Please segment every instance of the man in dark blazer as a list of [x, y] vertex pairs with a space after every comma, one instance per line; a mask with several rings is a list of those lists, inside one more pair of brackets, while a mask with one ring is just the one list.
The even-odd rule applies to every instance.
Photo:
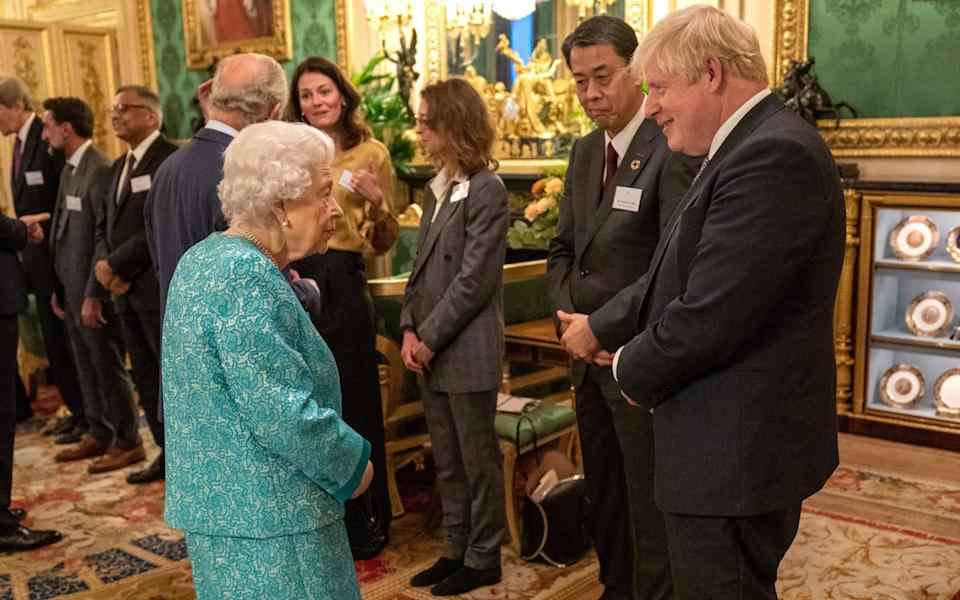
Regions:
[[[643, 92], [627, 65], [637, 45], [636, 33], [621, 19], [601, 15], [584, 21], [563, 42], [563, 52], [577, 86], [578, 99], [588, 114], [600, 127], [577, 142], [571, 151], [558, 227], [548, 254], [548, 281], [552, 303], [559, 316], [558, 331], [599, 337], [611, 331], [622, 335], [623, 325], [591, 315], [588, 325], [584, 317], [573, 324], [570, 314], [591, 314], [608, 303], [621, 301], [615, 295], [644, 275], [660, 234], [660, 212], [671, 207], [661, 207], [661, 197], [682, 194], [694, 173], [681, 159], [668, 163], [670, 152], [656, 122], [642, 117]], [[625, 407], [609, 368], [574, 360], [571, 366], [586, 479], [593, 510], [590, 526], [600, 563], [600, 581], [605, 585], [604, 599], [660, 600], [670, 597], [671, 584], [662, 517], [653, 502], [653, 437], [651, 415]]]
[[49, 218], [49, 213], [29, 215], [18, 220], [10, 218], [0, 213], [0, 550], [5, 552], [30, 550], [57, 542], [63, 537], [56, 531], [31, 530], [18, 524], [25, 516], [25, 510], [10, 508], [12, 482], [15, 430], [15, 384], [17, 376], [17, 314], [26, 307], [26, 282], [16, 252], [23, 250], [29, 241], [39, 244], [45, 238], [41, 223]]
[[112, 124], [117, 136], [128, 144], [129, 150], [113, 163], [109, 185], [104, 202], [106, 209], [98, 227], [99, 242], [104, 244], [106, 256], [99, 256], [95, 268], [97, 281], [114, 294], [133, 368], [134, 380], [146, 418], [155, 441], [161, 449], [160, 455], [144, 470], [132, 473], [126, 479], [131, 483], [146, 483], [164, 478], [163, 446], [164, 433], [160, 415], [160, 362], [161, 302], [159, 286], [147, 243], [144, 219], [144, 204], [151, 187], [153, 178], [160, 166], [177, 148], [159, 132], [162, 116], [159, 99], [155, 93], [143, 86], [124, 86], [119, 89], [113, 99]]
[[83, 391], [88, 432], [78, 445], [58, 453], [54, 458], [61, 462], [101, 457], [88, 466], [89, 473], [99, 473], [120, 469], [145, 459], [144, 449], [139, 437], [130, 381], [124, 366], [123, 351], [119, 344], [120, 324], [115, 315], [108, 291], [97, 282], [94, 273], [97, 215], [101, 214], [110, 176], [110, 162], [91, 142], [95, 118], [89, 107], [79, 98], [55, 97], [43, 101], [44, 138], [54, 148], [63, 151], [68, 158], [60, 180], [60, 187], [51, 229], [50, 249], [58, 285], [51, 304], [65, 324]]
[[[0, 77], [0, 133], [16, 136], [10, 181], [15, 211], [20, 216], [41, 213], [53, 213], [64, 159], [62, 152], [52, 151], [42, 137], [43, 125], [33, 110], [33, 104], [26, 86], [19, 79], [12, 77]], [[55, 281], [47, 244], [28, 245], [21, 253], [21, 260], [27, 278], [28, 290], [34, 293], [46, 354], [50, 365], [48, 371], [71, 413], [71, 417], [57, 424], [56, 428], [48, 431], [60, 434], [59, 443], [72, 443], [80, 440], [85, 428], [83, 398], [63, 324], [53, 313], [50, 303]], [[45, 235], [49, 238], [49, 222], [45, 226]]]
[[144, 210], [147, 238], [159, 281], [161, 297], [165, 303], [168, 288], [179, 259], [190, 247], [216, 231], [226, 230], [227, 225], [221, 207], [217, 187], [222, 178], [223, 153], [239, 131], [248, 125], [277, 117], [285, 105], [288, 93], [285, 75], [280, 65], [272, 58], [258, 54], [239, 54], [225, 58], [220, 62], [214, 79], [204, 83], [198, 91], [207, 119], [205, 127], [196, 133], [191, 142], [166, 161], [158, 171]]
[[797, 533], [802, 501], [820, 489], [838, 464], [835, 404], [835, 368], [832, 329], [833, 308], [844, 251], [844, 206], [837, 168], [819, 133], [769, 93], [766, 67], [753, 29], [719, 9], [699, 5], [670, 14], [645, 37], [635, 59], [650, 87], [645, 113], [661, 125], [671, 150], [693, 155], [707, 153], [707, 161], [670, 222], [654, 254], [645, 285], [636, 287], [634, 320], [640, 331], [614, 357], [614, 372], [625, 396], [643, 413], [653, 412], [656, 450], [656, 499], [665, 516], [676, 600], [774, 598], [778, 565]]

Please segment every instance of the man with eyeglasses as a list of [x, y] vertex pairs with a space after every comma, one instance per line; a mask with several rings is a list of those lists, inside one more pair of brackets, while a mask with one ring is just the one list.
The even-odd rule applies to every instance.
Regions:
[[[18, 216], [42, 213], [54, 213], [60, 177], [65, 161], [62, 152], [52, 150], [42, 137], [43, 125], [34, 111], [34, 106], [26, 85], [19, 78], [0, 76], [0, 134], [14, 136], [13, 159], [10, 168], [10, 182], [15, 210]], [[37, 314], [49, 363], [48, 376], [57, 387], [71, 414], [46, 429], [45, 433], [57, 435], [57, 443], [67, 444], [79, 442], [86, 428], [82, 394], [63, 324], [54, 314], [50, 304], [55, 281], [48, 244], [31, 244], [20, 251], [20, 258], [26, 277], [28, 289], [35, 295]], [[49, 238], [49, 222], [43, 226]]]
[[97, 281], [113, 294], [133, 368], [133, 376], [150, 430], [161, 451], [158, 457], [144, 470], [132, 473], [126, 478], [129, 483], [140, 484], [160, 480], [165, 476], [163, 447], [164, 433], [161, 418], [159, 370], [160, 366], [161, 302], [159, 285], [148, 247], [144, 218], [144, 205], [156, 172], [165, 159], [178, 148], [160, 133], [162, 118], [159, 98], [153, 91], [141, 86], [123, 86], [117, 90], [112, 107], [112, 123], [116, 136], [128, 144], [128, 151], [113, 163], [110, 183], [104, 203], [106, 210], [98, 225], [98, 240], [106, 255], [98, 257], [95, 269]]
[[[583, 22], [563, 41], [562, 52], [574, 78], [579, 102], [599, 128], [577, 141], [570, 153], [557, 233], [550, 246], [547, 265], [549, 290], [562, 342], [572, 357], [571, 376], [576, 390], [578, 421], [586, 479], [593, 510], [590, 526], [599, 561], [604, 600], [659, 600], [671, 597], [672, 587], [663, 518], [653, 502], [653, 451], [652, 416], [625, 404], [609, 367], [591, 363], [595, 355], [604, 358], [630, 337], [624, 316], [630, 312], [632, 294], [617, 294], [644, 276], [660, 234], [661, 212], [668, 212], [692, 180], [694, 169], [687, 159], [672, 156], [657, 124], [643, 116], [644, 93], [628, 64], [638, 43], [634, 30], [621, 19], [599, 15]], [[606, 316], [591, 314], [604, 307]]]

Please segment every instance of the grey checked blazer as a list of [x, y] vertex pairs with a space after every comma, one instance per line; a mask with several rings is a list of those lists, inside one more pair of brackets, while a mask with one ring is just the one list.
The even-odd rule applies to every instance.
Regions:
[[401, 329], [412, 329], [435, 354], [424, 379], [431, 390], [449, 393], [466, 393], [492, 390], [499, 388], [504, 345], [503, 296], [503, 267], [509, 218], [507, 193], [500, 178], [485, 168], [471, 176], [468, 196], [455, 202], [450, 201], [452, 188], [447, 194], [434, 222], [430, 222], [437, 201], [428, 184], [426, 191], [415, 263], [407, 283], [401, 314]]
[[[97, 219], [102, 216], [109, 178], [110, 161], [94, 146], [90, 146], [84, 153], [78, 166], [74, 169], [68, 165], [62, 171], [50, 236], [50, 252], [54, 270], [57, 280], [61, 306], [69, 307], [71, 313], [79, 317], [83, 299], [91, 296], [103, 300], [109, 299], [109, 294], [96, 280], [93, 267], [97, 256], [103, 256], [106, 252], [105, 248], [96, 248], [95, 230]], [[81, 199], [80, 210], [67, 210], [67, 196], [76, 196]]]

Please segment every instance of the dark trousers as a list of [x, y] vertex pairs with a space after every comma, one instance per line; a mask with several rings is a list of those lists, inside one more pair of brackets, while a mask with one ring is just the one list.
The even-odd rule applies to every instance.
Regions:
[[76, 370], [69, 341], [66, 334], [64, 324], [52, 311], [50, 307], [50, 296], [38, 296], [36, 298], [38, 317], [42, 332], [46, 354], [49, 364], [48, 372], [54, 384], [58, 387], [66, 405], [73, 415], [80, 418], [84, 418], [84, 409], [83, 396]]
[[15, 429], [16, 403], [17, 351], [18, 337], [16, 316], [0, 316], [0, 532], [9, 531], [18, 525], [8, 510], [11, 498]]
[[119, 324], [110, 302], [104, 302], [103, 315], [107, 322], [103, 327], [94, 329], [83, 326], [79, 321], [79, 315], [68, 308], [65, 320], [68, 335], [71, 343], [85, 403], [85, 415], [91, 435], [103, 442], [114, 443], [120, 448], [128, 449], [138, 444], [140, 440], [131, 384], [123, 363], [123, 350], [117, 343]]
[[364, 264], [360, 254], [352, 252], [330, 250], [325, 254], [312, 256], [291, 265], [303, 277], [315, 280], [321, 292], [321, 317], [313, 323], [333, 353], [339, 371], [342, 396], [342, 419], [371, 443], [371, 461], [374, 467], [374, 478], [368, 491], [362, 497], [347, 501], [345, 519], [351, 545], [358, 547], [375, 543], [374, 539], [387, 535], [392, 517], [392, 510], [387, 486], [384, 425], [375, 342], [376, 331], [374, 310], [364, 274]]
[[129, 353], [133, 370], [133, 378], [146, 419], [156, 444], [162, 449], [164, 445], [164, 431], [160, 416], [160, 354], [161, 332], [161, 310], [145, 310], [139, 311], [127, 304], [119, 314], [126, 346]]
[[800, 502], [787, 509], [745, 517], [721, 517], [686, 515], [664, 513], [673, 575], [675, 600], [777, 600], [775, 585], [780, 562], [796, 536], [800, 520], [801, 506]]
[[502, 459], [494, 423], [496, 412], [497, 390], [473, 393], [451, 394], [425, 389], [423, 396], [424, 412], [432, 444], [436, 475], [436, 486], [441, 499], [446, 540], [445, 557], [463, 561], [469, 568], [488, 569], [500, 566], [500, 549], [505, 529], [505, 503], [503, 495]]
[[609, 369], [600, 369], [590, 366], [587, 371], [583, 384], [577, 391], [577, 415], [587, 487], [592, 509], [589, 525], [600, 564], [600, 580], [609, 595], [626, 600], [658, 600], [670, 598], [672, 586], [663, 517], [654, 503], [654, 454], [652, 417], [647, 410], [628, 405], [622, 397]]

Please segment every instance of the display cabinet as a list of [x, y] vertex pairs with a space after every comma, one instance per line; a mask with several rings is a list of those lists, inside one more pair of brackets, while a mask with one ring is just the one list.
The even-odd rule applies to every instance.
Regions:
[[856, 367], [852, 417], [908, 427], [960, 434], [960, 320], [956, 314], [960, 305], [960, 196], [951, 194], [879, 193], [863, 192], [861, 204], [859, 274], [857, 298]]

